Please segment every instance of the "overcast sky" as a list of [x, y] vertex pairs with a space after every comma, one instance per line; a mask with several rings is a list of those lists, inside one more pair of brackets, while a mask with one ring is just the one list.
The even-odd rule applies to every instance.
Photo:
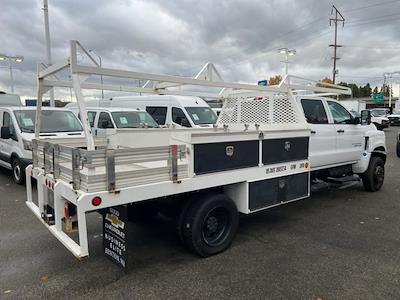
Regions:
[[[334, 33], [329, 24], [332, 2], [323, 0], [239, 0], [235, 1], [181, 0], [112, 0], [49, 0], [50, 25], [53, 61], [57, 62], [68, 57], [68, 40], [76, 39], [102, 57], [104, 66], [148, 72], [190, 76], [195, 75], [206, 62], [214, 62], [226, 80], [256, 83], [260, 79], [283, 73], [283, 65], [276, 49], [282, 47], [296, 48], [298, 54], [290, 59], [290, 73], [314, 79], [321, 79], [332, 74], [332, 49], [327, 46], [333, 42]], [[400, 1], [374, 0], [338, 0], [333, 2], [346, 19], [345, 26], [339, 28], [339, 43], [344, 46], [337, 51], [341, 58], [338, 64], [339, 74], [338, 81], [354, 82], [360, 84], [382, 85], [383, 72], [400, 71]], [[26, 58], [23, 63], [14, 66], [15, 92], [25, 97], [35, 98], [36, 63], [46, 61], [42, 0], [2, 0], [0, 15], [0, 52], [9, 55], [22, 55]], [[5, 62], [0, 62], [0, 90], [10, 91], [9, 73]], [[69, 92], [56, 90], [56, 98], [69, 99]]]

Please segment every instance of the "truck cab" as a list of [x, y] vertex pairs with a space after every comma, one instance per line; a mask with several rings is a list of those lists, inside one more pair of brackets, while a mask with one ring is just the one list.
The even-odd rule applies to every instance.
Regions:
[[[316, 178], [325, 180], [328, 178], [339, 178], [349, 175], [358, 174], [363, 179], [363, 183], [369, 185], [369, 190], [376, 190], [380, 188], [383, 182], [383, 175], [384, 170], [383, 165], [386, 160], [385, 134], [377, 129], [370, 121], [362, 125], [360, 118], [354, 116], [338, 101], [324, 97], [319, 97], [315, 95], [307, 96], [296, 96], [296, 100], [303, 110], [306, 120], [310, 126], [311, 132], [309, 151], [309, 155], [311, 170]], [[373, 178], [366, 178], [368, 171]], [[375, 166], [370, 166], [372, 162]]]

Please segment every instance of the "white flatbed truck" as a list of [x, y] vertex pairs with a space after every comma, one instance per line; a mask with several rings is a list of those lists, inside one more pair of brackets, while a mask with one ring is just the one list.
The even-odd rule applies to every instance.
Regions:
[[[121, 237], [126, 223], [117, 207], [127, 207], [127, 214], [138, 212], [146, 213], [145, 207], [162, 209], [164, 205], [174, 208], [178, 232], [184, 244], [194, 252], [204, 257], [218, 253], [228, 248], [236, 234], [239, 213], [248, 214], [308, 197], [310, 193], [311, 168], [309, 158], [309, 144], [312, 131], [297, 100], [293, 95], [294, 90], [306, 90], [318, 93], [351, 94], [350, 89], [335, 85], [297, 84], [290, 82], [300, 78], [286, 76], [280, 85], [268, 87], [211, 80], [213, 65], [204, 68], [204, 78], [190, 78], [123, 71], [93, 66], [79, 65], [76, 59], [78, 48], [90, 58], [90, 54], [76, 41], [71, 41], [71, 57], [65, 63], [49, 67], [38, 72], [38, 112], [40, 112], [42, 96], [50, 87], [73, 87], [77, 100], [86, 135], [85, 139], [74, 143], [59, 140], [55, 142], [41, 141], [38, 136], [34, 143], [33, 164], [26, 169], [27, 179], [27, 205], [57, 239], [77, 257], [81, 258], [89, 255], [86, 222], [86, 213], [97, 211], [103, 212], [108, 228]], [[105, 89], [117, 91], [213, 97], [223, 99], [224, 104], [217, 123], [213, 128], [201, 129], [161, 129], [117, 130], [117, 134], [101, 139], [94, 139], [90, 131], [82, 89]], [[122, 78], [149, 80], [156, 82], [152, 88], [90, 83], [85, 81], [91, 74]], [[121, 243], [117, 241], [117, 246], [105, 253], [121, 262]], [[72, 81], [55, 79], [51, 76], [66, 69], [70, 69]], [[75, 240], [67, 231], [75, 226], [67, 226], [73, 219], [80, 241]], [[223, 88], [219, 93], [200, 92], [198, 86], [209, 88]], [[31, 177], [36, 179], [38, 201], [34, 201]], [[184, 86], [179, 91], [168, 87]], [[106, 234], [107, 243], [114, 239]], [[196, 86], [196, 90], [188, 90], [192, 86]], [[357, 154], [362, 156], [366, 149]], [[41, 126], [38, 119], [35, 126]]]

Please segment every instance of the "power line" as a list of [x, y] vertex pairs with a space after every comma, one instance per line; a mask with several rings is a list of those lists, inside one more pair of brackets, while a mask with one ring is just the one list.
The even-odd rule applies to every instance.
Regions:
[[[275, 52], [277, 47], [275, 46], [269, 48], [262, 51], [262, 53], [255, 55], [239, 61], [235, 61], [235, 62], [224, 66], [228, 67], [232, 67], [231, 66], [240, 64], [248, 62], [265, 56], [272, 52]], [[328, 30], [323, 32], [317, 31], [313, 32], [318, 34], [314, 35], [312, 35], [308, 38], [304, 40], [301, 36], [297, 37], [293, 40], [293, 39], [288, 42], [292, 43], [299, 40], [301, 41], [301, 44], [307, 41], [315, 39], [317, 37], [322, 36], [328, 34], [332, 32], [332, 30]], [[296, 45], [300, 45], [300, 44], [296, 44]]]
[[367, 21], [362, 23], [352, 24], [351, 24], [346, 27], [355, 27], [371, 24], [383, 22], [394, 21], [398, 21], [398, 18], [388, 18], [390, 19], [379, 20], [368, 22]]
[[382, 6], [386, 4], [396, 3], [394, 2], [400, 3], [400, 1], [398, 0], [394, 0], [396, 1], [390, 1], [382, 2], [378, 3], [365, 6], [355, 8], [344, 10], [342, 11], [345, 12], [349, 12], [359, 10], [370, 8], [378, 6]]
[[386, 46], [363, 46], [347, 45], [343, 45], [344, 48], [354, 48], [367, 49], [388, 50], [400, 49], [400, 45]]
[[[289, 36], [293, 34], [306, 28], [311, 25], [321, 21], [330, 15], [326, 15], [318, 18], [312, 21], [299, 26], [293, 29], [275, 37], [265, 42], [271, 43], [275, 41], [284, 37]], [[276, 50], [276, 46], [272, 47], [271, 47], [264, 49], [262, 54], [255, 55], [249, 58], [247, 58], [238, 62], [236, 62], [226, 65], [227, 67], [238, 64], [244, 63], [248, 61], [252, 60], [265, 55], [270, 52]], [[244, 50], [243, 51], [244, 53], [246, 50], [250, 50], [253, 48], [248, 48]]]
[[397, 16], [400, 15], [400, 13], [392, 13], [394, 14], [390, 14], [374, 17], [370, 18], [372, 17], [361, 19], [357, 19], [346, 23], [349, 24], [358, 24], [359, 22], [363, 22], [367, 21], [380, 19], [389, 17], [393, 16]]
[[[312, 25], [323, 20], [330, 15], [326, 15], [316, 19], [312, 21], [301, 25], [280, 35], [274, 37], [266, 42], [271, 43], [276, 41], [280, 39], [291, 35], [303, 30]], [[226, 65], [226, 67], [230, 67], [234, 65], [245, 63], [264, 56], [277, 49], [275, 45], [274, 47], [270, 47], [260, 51], [264, 53], [257, 54], [242, 60], [233, 62], [233, 63]], [[400, 0], [392, 1], [388, 1], [364, 6], [345, 10], [342, 12], [347, 12], [351, 11], [360, 10], [383, 5], [392, 3], [396, 2], [400, 2]], [[303, 39], [302, 42], [307, 41], [316, 37], [313, 35], [310, 39]], [[245, 52], [253, 48], [248, 48], [242, 51]], [[352, 24], [351, 27], [358, 25], [358, 24]], [[295, 38], [295, 40], [303, 38], [301, 37]], [[322, 35], [327, 34], [323, 32]], [[355, 20], [358, 21], [363, 21], [361, 20]]]

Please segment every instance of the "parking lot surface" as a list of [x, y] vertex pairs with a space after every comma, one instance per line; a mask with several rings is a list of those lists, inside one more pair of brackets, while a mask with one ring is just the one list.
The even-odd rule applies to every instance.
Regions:
[[129, 260], [127, 272], [123, 272], [102, 254], [101, 219], [99, 214], [91, 214], [89, 219], [90, 257], [79, 261], [53, 237], [25, 206], [25, 187], [14, 185], [8, 171], [0, 169], [0, 299], [95, 299], [178, 298], [319, 299], [400, 299], [400, 159], [395, 156], [395, 134], [399, 129], [395, 127], [385, 131], [389, 150], [383, 189], [376, 193], [366, 193], [360, 183], [347, 188], [327, 187], [313, 193], [311, 198], [242, 218], [237, 236], [229, 250], [204, 260], [186, 251], [180, 244], [175, 234], [173, 223], [162, 219], [146, 224], [130, 224]]

